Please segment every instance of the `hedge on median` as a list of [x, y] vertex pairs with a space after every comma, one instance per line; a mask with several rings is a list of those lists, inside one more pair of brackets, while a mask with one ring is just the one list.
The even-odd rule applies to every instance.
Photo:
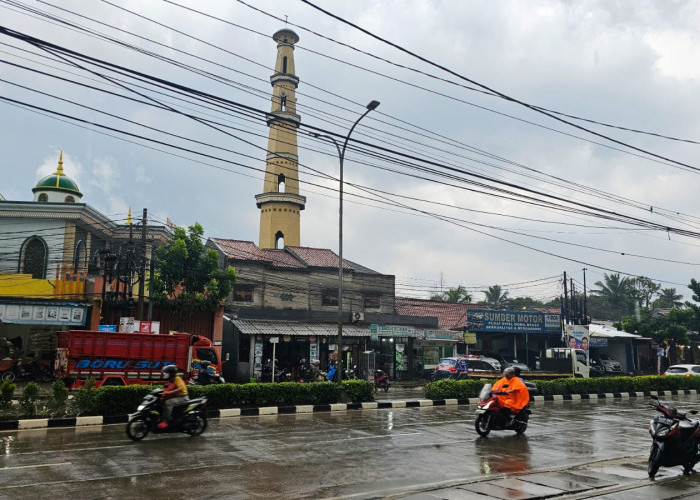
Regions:
[[[597, 394], [606, 393], [641, 392], [694, 389], [700, 391], [700, 377], [672, 376], [642, 376], [632, 377], [627, 376], [623, 377], [573, 378], [564, 378], [549, 380], [532, 381], [537, 387], [539, 395]], [[494, 380], [471, 379], [467, 380], [452, 380], [445, 379], [425, 384], [425, 396], [429, 399], [465, 399], [478, 397], [483, 385], [487, 383], [493, 384]]]
[[[374, 387], [372, 383], [361, 380], [347, 380], [340, 385], [330, 382], [299, 383], [295, 382], [271, 383], [221, 384], [202, 386], [187, 386], [190, 398], [206, 396], [208, 409], [237, 408], [267, 406], [316, 405], [337, 403], [346, 396], [351, 402], [365, 402], [374, 400]], [[81, 389], [74, 395], [81, 415], [121, 415], [134, 412], [141, 401], [153, 388], [152, 386], [132, 385], [128, 386], [105, 386], [95, 389]]]

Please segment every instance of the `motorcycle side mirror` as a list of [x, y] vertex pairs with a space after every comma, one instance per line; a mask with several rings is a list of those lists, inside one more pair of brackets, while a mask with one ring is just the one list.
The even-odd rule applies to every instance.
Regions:
[[656, 400], [658, 401], [658, 397], [654, 395], [651, 395], [650, 397], [651, 399]]

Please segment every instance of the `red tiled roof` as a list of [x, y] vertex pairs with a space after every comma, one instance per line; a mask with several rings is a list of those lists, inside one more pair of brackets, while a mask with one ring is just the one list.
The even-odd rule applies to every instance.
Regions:
[[[337, 268], [339, 259], [338, 255], [329, 249], [324, 249], [305, 247], [293, 246], [289, 246], [285, 248], [309, 267], [333, 267]], [[343, 261], [343, 269], [354, 269], [344, 258]]]
[[305, 268], [306, 266], [291, 254], [283, 250], [262, 249], [261, 251], [272, 263], [275, 267], [300, 268]]
[[405, 298], [395, 297], [395, 308], [398, 315], [425, 317], [437, 317], [439, 326], [447, 329], [454, 330], [466, 327], [466, 312], [467, 308], [482, 308], [483, 306], [472, 304], [453, 303], [409, 298]]
[[271, 259], [260, 249], [253, 242], [247, 241], [216, 238], [210, 238], [221, 250], [229, 259], [238, 260], [261, 261], [270, 261]]

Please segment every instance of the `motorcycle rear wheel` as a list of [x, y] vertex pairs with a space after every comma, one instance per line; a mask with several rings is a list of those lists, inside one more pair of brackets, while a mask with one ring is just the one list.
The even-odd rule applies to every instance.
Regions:
[[485, 413], [483, 414], [479, 414], [476, 419], [475, 424], [475, 430], [480, 436], [485, 437], [490, 433], [491, 429], [490, 425], [491, 423], [491, 415]]
[[380, 388], [387, 392], [389, 388], [389, 383], [385, 381], [380, 384]]
[[202, 434], [206, 430], [208, 423], [205, 415], [199, 412], [194, 414], [193, 419], [188, 424], [185, 432], [191, 436], [197, 436]]
[[656, 474], [660, 467], [660, 450], [658, 446], [654, 443], [651, 449], [648, 461], [648, 477], [653, 478]]
[[5, 381], [14, 382], [16, 377], [15, 373], [13, 371], [9, 370], [2, 374], [2, 380]]
[[139, 416], [134, 417], [128, 421], [126, 429], [126, 433], [129, 438], [135, 441], [140, 441], [148, 435], [149, 431], [148, 424], [145, 418], [139, 415]]

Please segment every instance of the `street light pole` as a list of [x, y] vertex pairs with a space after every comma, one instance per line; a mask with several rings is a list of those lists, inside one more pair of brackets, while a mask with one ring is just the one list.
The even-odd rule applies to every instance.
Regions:
[[355, 121], [346, 136], [342, 148], [334, 138], [328, 135], [312, 134], [317, 137], [323, 137], [331, 140], [337, 149], [339, 157], [339, 231], [338, 235], [339, 239], [338, 288], [338, 326], [337, 341], [338, 357], [336, 371], [337, 382], [340, 383], [343, 377], [342, 364], [342, 322], [343, 308], [342, 304], [343, 290], [343, 189], [344, 185], [343, 176], [343, 168], [345, 151], [350, 137], [355, 128], [362, 119], [371, 111], [375, 109], [380, 105], [379, 101], [373, 100], [366, 107], [366, 111]]

